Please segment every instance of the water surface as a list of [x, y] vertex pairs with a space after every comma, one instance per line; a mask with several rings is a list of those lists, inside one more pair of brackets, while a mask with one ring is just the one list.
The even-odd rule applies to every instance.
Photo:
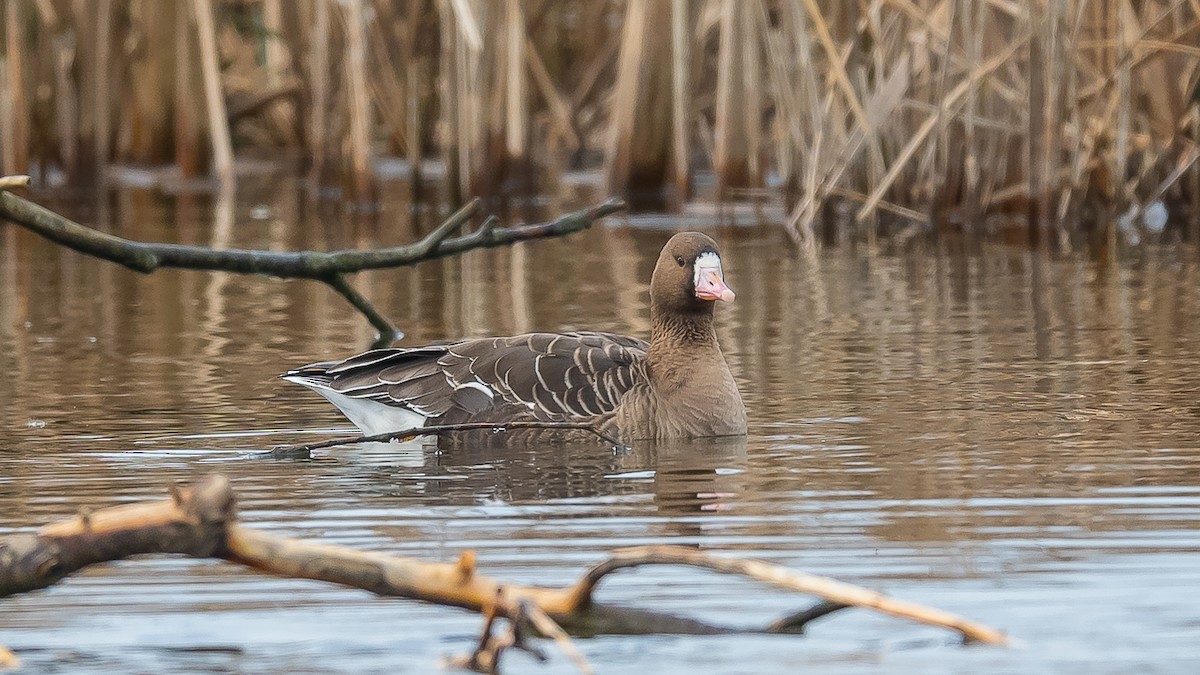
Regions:
[[[775, 227], [714, 227], [738, 303], [719, 309], [719, 333], [750, 410], [751, 434], [739, 442], [648, 445], [621, 456], [594, 446], [444, 451], [398, 447], [328, 450], [312, 462], [249, 460], [245, 452], [350, 430], [324, 399], [275, 378], [288, 367], [363, 349], [372, 331], [339, 297], [317, 283], [168, 270], [146, 277], [60, 249], [7, 226], [0, 233], [0, 533], [22, 531], [91, 508], [162, 497], [168, 485], [218, 470], [233, 478], [244, 522], [270, 531], [429, 560], [447, 560], [474, 548], [484, 573], [522, 583], [565, 584], [615, 546], [669, 543], [753, 557], [875, 588], [1003, 628], [1027, 643], [1025, 649], [962, 648], [945, 632], [852, 610], [813, 625], [807, 637], [600, 637], [578, 643], [600, 672], [935, 672], [1193, 672], [1200, 663], [1200, 449], [1200, 272], [1191, 251], [1146, 250], [1117, 265], [989, 247], [968, 254], [919, 245], [905, 251], [832, 249], [810, 262], [795, 257]], [[442, 655], [469, 651], [481, 622], [473, 614], [304, 581], [267, 578], [221, 562], [152, 558], [92, 568], [49, 590], [0, 601], [0, 642], [19, 653], [31, 672], [430, 672]], [[669, 218], [614, 222], [565, 240], [480, 252], [411, 269], [361, 274], [356, 284], [407, 332], [410, 345], [438, 338], [586, 328], [646, 335], [648, 278]], [[309, 209], [297, 191], [245, 191], [232, 207], [215, 209], [207, 199], [125, 192], [102, 210], [83, 209], [78, 216], [134, 238], [284, 249], [365, 246], [406, 241], [424, 227], [390, 204], [376, 221]], [[677, 567], [621, 574], [602, 588], [602, 599], [738, 625], [762, 624], [807, 605], [809, 599], [743, 581]], [[513, 672], [572, 672], [560, 656], [544, 667], [516, 654]]]

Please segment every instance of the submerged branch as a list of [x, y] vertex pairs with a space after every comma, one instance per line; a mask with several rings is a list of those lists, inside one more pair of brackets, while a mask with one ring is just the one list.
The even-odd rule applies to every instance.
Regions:
[[[234, 493], [227, 478], [212, 474], [192, 488], [173, 490], [171, 500], [111, 507], [47, 526], [36, 533], [0, 536], [0, 598], [46, 587], [89, 565], [150, 553], [170, 553], [222, 559], [270, 574], [323, 581], [361, 589], [383, 596], [396, 596], [493, 614], [518, 624], [527, 619], [543, 634], [554, 638], [582, 668], [586, 667], [552, 623], [576, 634], [683, 634], [778, 633], [835, 609], [834, 604], [862, 607], [957, 631], [967, 638], [995, 645], [1010, 644], [1004, 633], [943, 611], [883, 596], [867, 589], [757, 561], [713, 556], [696, 550], [665, 546], [626, 549], [590, 569], [579, 582], [563, 589], [504, 583], [477, 573], [474, 554], [466, 550], [455, 563], [436, 563], [290, 538], [237, 524]], [[723, 628], [653, 610], [626, 608], [596, 604], [591, 597], [599, 581], [618, 569], [651, 564], [684, 564], [748, 577], [822, 597], [827, 603], [762, 629]]]
[[772, 624], [771, 628], [777, 631], [796, 628], [813, 619], [849, 606], [868, 608], [897, 617], [957, 631], [967, 640], [997, 645], [1009, 645], [1009, 639], [1003, 632], [945, 611], [890, 597], [868, 589], [825, 577], [798, 572], [775, 565], [754, 560], [716, 557], [697, 550], [673, 546], [645, 546], [619, 551], [609, 559], [594, 566], [581, 578], [574, 590], [578, 597], [577, 603], [585, 603], [592, 595], [598, 583], [609, 574], [618, 570], [654, 564], [671, 564], [693, 566], [723, 573], [740, 575], [785, 588], [815, 595], [824, 599], [828, 606], [820, 605]]
[[495, 423], [481, 422], [435, 425], [411, 428], [379, 434], [334, 439], [308, 444], [288, 446], [279, 446], [262, 454], [263, 457], [281, 459], [308, 459], [312, 450], [359, 443], [401, 441], [409, 440], [422, 436], [467, 431], [491, 430], [496, 432], [539, 429], [550, 430], [577, 430], [587, 432], [612, 445], [619, 451], [629, 449], [620, 440], [589, 423], [542, 421], [509, 421]]
[[585, 229], [598, 219], [622, 210], [625, 204], [615, 198], [587, 209], [572, 212], [546, 223], [496, 228], [490, 218], [475, 232], [453, 237], [479, 210], [479, 200], [472, 200], [420, 240], [406, 245], [374, 249], [355, 249], [324, 252], [308, 251], [290, 252], [238, 249], [216, 249], [200, 246], [134, 241], [87, 227], [4, 189], [24, 184], [19, 177], [0, 178], [0, 218], [8, 220], [61, 245], [147, 274], [161, 268], [176, 268], [219, 271], [316, 280], [330, 285], [362, 312], [380, 333], [380, 342], [390, 342], [398, 333], [392, 324], [346, 282], [344, 275], [366, 270], [400, 267], [462, 253], [474, 249], [502, 246], [528, 240], [568, 235]]
[[[501, 589], [494, 602], [484, 610], [484, 624], [479, 641], [471, 654], [449, 658], [443, 665], [450, 668], [464, 669], [482, 673], [500, 673], [500, 658], [507, 649], [519, 649], [528, 653], [540, 662], [546, 662], [546, 656], [534, 645], [528, 641], [531, 630], [553, 639], [563, 653], [573, 661], [579, 671], [585, 675], [592, 675], [594, 670], [566, 632], [550, 617], [530, 601], [509, 602]], [[507, 633], [498, 633], [496, 628], [503, 607], [509, 621]]]

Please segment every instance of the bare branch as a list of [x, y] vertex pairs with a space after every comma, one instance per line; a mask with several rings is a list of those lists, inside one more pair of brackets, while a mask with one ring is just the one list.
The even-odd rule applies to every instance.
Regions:
[[671, 546], [649, 546], [625, 549], [608, 560], [593, 566], [575, 586], [576, 603], [587, 604], [599, 581], [614, 571], [651, 564], [676, 564], [704, 568], [719, 572], [737, 574], [782, 587], [816, 595], [830, 602], [868, 608], [894, 616], [957, 631], [969, 640], [998, 645], [1010, 645], [1009, 638], [1000, 631], [944, 611], [889, 597], [874, 591], [828, 578], [794, 571], [778, 566], [754, 560], [715, 557], [693, 549]]
[[[469, 552], [453, 563], [436, 563], [290, 538], [257, 530], [237, 524], [234, 494], [227, 478], [213, 474], [190, 488], [180, 488], [170, 499], [149, 503], [123, 505], [92, 511], [45, 527], [35, 533], [0, 535], [0, 598], [46, 587], [89, 565], [150, 553], [170, 553], [227, 560], [269, 574], [322, 581], [363, 589], [379, 595], [421, 600], [493, 615], [476, 652], [497, 657], [504, 648], [521, 645], [523, 625], [530, 623], [541, 633], [554, 639], [585, 673], [591, 668], [571, 645], [563, 628], [595, 634], [683, 634], [702, 635], [781, 632], [848, 604], [958, 631], [968, 638], [996, 645], [1011, 644], [1002, 632], [942, 611], [883, 596], [870, 590], [752, 560], [718, 557], [691, 549], [663, 546], [628, 549], [591, 568], [577, 584], [562, 589], [503, 583], [479, 573]], [[595, 584], [614, 570], [649, 564], [682, 564], [745, 576], [825, 598], [827, 602], [765, 630], [726, 628], [684, 619], [658, 611], [607, 606], [592, 601]], [[494, 617], [510, 620], [510, 638], [491, 636]]]
[[330, 285], [361, 311], [381, 334], [377, 345], [385, 343], [402, 334], [360, 294], [347, 284], [342, 276], [366, 270], [400, 267], [457, 254], [473, 249], [509, 245], [520, 241], [568, 235], [586, 229], [596, 220], [624, 209], [624, 203], [615, 198], [593, 207], [569, 213], [547, 223], [497, 228], [489, 218], [476, 232], [451, 238], [479, 211], [479, 200], [474, 200], [460, 209], [420, 240], [403, 246], [374, 249], [355, 249], [326, 252], [307, 251], [291, 252], [239, 249], [218, 250], [202, 246], [133, 241], [85, 226], [4, 189], [27, 184], [27, 176], [0, 177], [0, 219], [6, 219], [52, 241], [77, 251], [119, 264], [144, 274], [163, 268], [207, 270], [317, 280]]
[[351, 286], [342, 274], [333, 274], [325, 282], [336, 290], [364, 315], [377, 331], [378, 335], [372, 348], [380, 348], [388, 345], [403, 338], [405, 334], [397, 328], [370, 303], [364, 296]]

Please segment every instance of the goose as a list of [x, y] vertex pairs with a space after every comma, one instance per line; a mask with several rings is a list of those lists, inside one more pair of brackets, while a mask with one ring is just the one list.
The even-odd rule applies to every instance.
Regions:
[[342, 360], [310, 364], [285, 373], [283, 379], [309, 387], [329, 400], [366, 435], [373, 435], [434, 425], [474, 422], [561, 421], [588, 423], [624, 441], [745, 435], [747, 429], [746, 412], [737, 384], [719, 347], [714, 327], [714, 305], [734, 301], [736, 295], [725, 283], [720, 255], [715, 241], [703, 233], [685, 232], [674, 235], [661, 250], [650, 282], [651, 335], [649, 340], [601, 332], [531, 333], [513, 336], [466, 339], [417, 347], [376, 349]]

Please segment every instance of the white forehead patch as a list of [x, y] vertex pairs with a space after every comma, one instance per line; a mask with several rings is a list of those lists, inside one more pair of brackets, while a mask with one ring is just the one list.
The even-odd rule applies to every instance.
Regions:
[[720, 257], [717, 253], [709, 251], [698, 256], [694, 264], [694, 274], [693, 285], [698, 285], [703, 271], [707, 270], [716, 271], [719, 275], [723, 277]]

